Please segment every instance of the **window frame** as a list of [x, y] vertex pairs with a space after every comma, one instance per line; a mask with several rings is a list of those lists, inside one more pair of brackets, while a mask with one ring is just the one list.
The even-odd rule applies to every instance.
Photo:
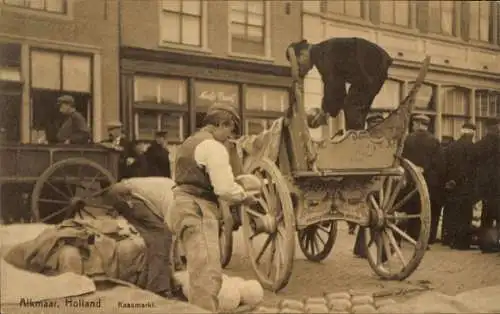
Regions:
[[[170, 143], [177, 144], [181, 143], [186, 139], [190, 132], [189, 127], [189, 113], [190, 107], [189, 96], [190, 92], [189, 81], [187, 78], [174, 76], [165, 76], [146, 73], [136, 73], [132, 78], [132, 103], [133, 135], [135, 140], [144, 141], [149, 141], [154, 139], [154, 134], [149, 138], [140, 137], [139, 128], [139, 115], [141, 111], [147, 111], [156, 112], [157, 120], [156, 130], [159, 131], [162, 125], [161, 120], [161, 116], [167, 114], [179, 114], [181, 119], [179, 130], [180, 137], [175, 140], [169, 140]], [[185, 103], [179, 104], [169, 101], [162, 102], [157, 95], [156, 102], [145, 100], [140, 101], [136, 99], [137, 90], [136, 81], [136, 77], [141, 77], [162, 80], [176, 80], [185, 82]], [[156, 87], [161, 89], [161, 84]]]
[[290, 90], [286, 88], [282, 87], [267, 86], [255, 84], [246, 84], [242, 96], [243, 101], [242, 106], [243, 135], [250, 135], [249, 130], [248, 122], [252, 120], [257, 120], [266, 121], [266, 128], [270, 127], [274, 120], [284, 116], [286, 112], [287, 108], [284, 108], [284, 111], [267, 110], [247, 109], [247, 96], [248, 90], [253, 88], [257, 89], [268, 90], [279, 90], [287, 93], [285, 97], [288, 99], [288, 106], [290, 106]]
[[[481, 43], [486, 44], [490, 44], [490, 35], [491, 29], [490, 25], [491, 21], [491, 14], [493, 7], [490, 2], [482, 1], [474, 1], [461, 4], [463, 5], [467, 5], [469, 17], [468, 30], [468, 36], [470, 40]], [[486, 33], [486, 38], [482, 39], [482, 29], [481, 27], [483, 14], [487, 16], [488, 21], [487, 22], [486, 30], [487, 34]], [[473, 19], [472, 20], [473, 12], [470, 4], [478, 4], [477, 21], [477, 25], [474, 26]], [[483, 13], [482, 11], [486, 7], [488, 10], [487, 14]], [[473, 27], [477, 27], [477, 31], [473, 33]], [[484, 8], [481, 4], [486, 3]]]
[[[158, 24], [159, 28], [158, 37], [158, 45], [159, 47], [199, 51], [210, 52], [210, 49], [208, 47], [208, 22], [207, 17], [208, 9], [208, 5], [206, 0], [200, 0], [200, 16], [190, 14], [186, 14], [182, 12], [182, 6], [184, 0], [180, 0], [181, 4], [181, 11], [179, 12], [164, 10], [162, 3], [164, 1], [170, 1], [168, 0], [157, 0], [158, 10]], [[179, 28], [180, 36], [180, 42], [170, 42], [162, 38], [162, 32], [164, 15], [165, 11], [171, 14], [176, 14], [182, 17], [182, 15], [194, 16], [199, 17], [200, 23], [200, 44], [196, 45], [186, 44], [182, 42], [182, 19], [180, 18]]]
[[[483, 126], [483, 123], [491, 119], [495, 119], [496, 117], [500, 116], [500, 91], [485, 89], [476, 89], [474, 95], [474, 112], [477, 129], [476, 134], [478, 138], [482, 138], [485, 134], [486, 130]], [[488, 109], [487, 107], [488, 114], [484, 115], [481, 111], [481, 103], [478, 99], [478, 96], [484, 96], [488, 97]], [[495, 112], [491, 115], [491, 109], [489, 101], [489, 97], [496, 97], [496, 102], [495, 100], [496, 105]]]
[[[412, 6], [410, 1], [406, 1], [405, 3], [407, 4], [408, 9], [408, 13], [407, 24], [405, 25], [396, 23], [396, 18], [397, 14], [396, 5], [399, 2], [389, 0], [379, 0], [378, 4], [380, 9], [380, 23], [384, 25], [409, 29], [412, 25]], [[383, 21], [384, 12], [383, 14], [382, 10], [382, 1], [386, 2], [390, 2], [392, 4], [393, 12], [392, 22], [389, 22]], [[361, 4], [362, 6], [362, 2], [361, 0]]]
[[[452, 128], [452, 132], [451, 136], [456, 139], [460, 136], [460, 132], [461, 126], [456, 126], [455, 123], [457, 119], [461, 120], [465, 123], [473, 120], [473, 114], [472, 109], [473, 103], [471, 103], [470, 97], [473, 89], [464, 86], [456, 85], [442, 85], [441, 88], [442, 93], [438, 96], [443, 98], [440, 99], [441, 121], [441, 136], [450, 136], [450, 134], [444, 133], [444, 123], [447, 119], [451, 119], [453, 121]], [[460, 113], [452, 112], [445, 112], [446, 104], [446, 89], [448, 89], [451, 88], [463, 91], [467, 95], [463, 98], [467, 99], [467, 107], [464, 114]], [[456, 108], [456, 102], [453, 102], [453, 108]]]
[[[228, 51], [230, 56], [248, 59], [253, 59], [269, 61], [273, 60], [272, 56], [271, 43], [271, 2], [267, 0], [262, 0], [264, 4], [264, 9], [263, 42], [262, 42], [264, 53], [261, 55], [244, 52], [239, 52], [234, 50], [233, 39], [232, 27], [233, 23], [231, 20], [232, 9], [229, 1], [227, 2], [228, 22]], [[245, 41], [252, 44], [256, 44], [256, 41]], [[244, 19], [246, 20], [248, 19], [247, 14]], [[244, 39], [238, 39], [244, 41]]]
[[[442, 1], [427, 1], [428, 9], [428, 21], [432, 21], [432, 12], [437, 11], [431, 5], [435, 5], [439, 6], [439, 30], [435, 29], [434, 23], [428, 23], [427, 27], [430, 34], [434, 34], [444, 36], [448, 36], [457, 37], [458, 32], [456, 27], [457, 21], [457, 12], [461, 4], [454, 1], [451, 2], [452, 6], [449, 12], [444, 11]], [[443, 17], [445, 13], [451, 13], [451, 32], [445, 32], [443, 25]]]
[[350, 18], [359, 19], [367, 19], [368, 12], [366, 12], [365, 5], [365, 1], [363, 0], [357, 0], [355, 1], [359, 1], [360, 9], [360, 13], [359, 15], [355, 15], [347, 14], [346, 11], [346, 3], [349, 1], [354, 1], [352, 0], [336, 0], [336, 2], [342, 2], [343, 4], [343, 12], [341, 13], [333, 11], [328, 9], [329, 8], [328, 3], [331, 1], [327, 0], [322, 0], [320, 3], [320, 8], [321, 12], [328, 14], [339, 16], [342, 16]]
[[[87, 124], [92, 134], [94, 134], [94, 129], [96, 126], [94, 122], [96, 115], [96, 110], [100, 110], [100, 108], [95, 108], [94, 98], [95, 96], [95, 77], [94, 64], [95, 66], [94, 54], [80, 51], [72, 51], [31, 46], [28, 53], [29, 57], [29, 85], [30, 95], [29, 118], [28, 129], [29, 133], [28, 137], [30, 142], [34, 141], [32, 136], [34, 131], [33, 127], [34, 123], [34, 94], [39, 91], [42, 92], [59, 92], [61, 96], [65, 94], [76, 95], [86, 95], [88, 99], [86, 116]], [[60, 80], [58, 90], [47, 88], [33, 87], [33, 70], [32, 53], [37, 52], [56, 54], [59, 58], [59, 69], [58, 69]], [[87, 92], [68, 90], [64, 90], [64, 64], [63, 60], [65, 55], [84, 57], [89, 58], [89, 91]]]

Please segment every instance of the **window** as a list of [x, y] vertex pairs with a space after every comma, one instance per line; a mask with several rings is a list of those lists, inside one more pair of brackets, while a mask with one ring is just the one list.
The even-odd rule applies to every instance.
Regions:
[[460, 136], [460, 130], [463, 124], [470, 121], [470, 110], [469, 91], [463, 88], [457, 87], [443, 87], [442, 100], [442, 136], [451, 136], [456, 139]]
[[195, 128], [198, 129], [202, 127], [203, 120], [209, 107], [216, 103], [222, 103], [227, 104], [239, 109], [240, 108], [239, 91], [239, 85], [233, 84], [205, 81], [196, 81], [195, 84]]
[[36, 50], [31, 50], [31, 110], [31, 130], [32, 128], [31, 140], [35, 141], [41, 137], [46, 137], [49, 142], [57, 141], [55, 136], [59, 127], [62, 122], [62, 118], [59, 113], [59, 109], [56, 103], [58, 97], [65, 94], [73, 96], [75, 100], [76, 109], [87, 119], [87, 123], [91, 126], [92, 112], [92, 108], [91, 104], [92, 96], [92, 60], [91, 56], [71, 54], [60, 52]]
[[170, 142], [178, 143], [183, 141], [186, 137], [188, 133], [188, 126], [187, 81], [182, 79], [166, 78], [147, 76], [136, 76], [134, 79], [134, 114], [135, 136], [137, 140], [150, 140], [154, 139], [155, 132], [159, 130], [166, 130], [168, 133], [167, 137]]
[[67, 13], [67, 0], [2, 0], [3, 4], [19, 7], [35, 10], [42, 11], [46, 11], [46, 12], [63, 14]]
[[345, 15], [355, 17], [363, 17], [363, 2], [360, 0], [338, 0], [332, 1], [324, 0], [321, 4], [323, 9], [321, 10], [324, 12]]
[[407, 27], [409, 26], [410, 18], [410, 6], [409, 1], [402, 1], [384, 0], [380, 0], [380, 20], [382, 23], [389, 24], [397, 25]]
[[373, 101], [371, 109], [378, 111], [392, 111], [398, 108], [401, 100], [402, 83], [398, 81], [389, 79], [385, 81], [385, 82], [380, 91]]
[[162, 42], [187, 45], [192, 46], [202, 46], [202, 35], [201, 31], [202, 27], [202, 0], [161, 0], [160, 29], [160, 38]]
[[20, 142], [20, 128], [22, 99], [21, 66], [21, 44], [0, 44], [0, 128], [5, 134], [6, 140], [10, 142]]
[[254, 55], [265, 55], [266, 11], [266, 5], [265, 1], [255, 0], [257, 1], [229, 1], [231, 26], [230, 32], [231, 34], [231, 48], [232, 52], [249, 54]]
[[249, 87], [246, 89], [245, 98], [245, 107], [244, 111], [245, 131], [245, 135], [257, 134], [270, 127], [274, 120], [282, 116], [284, 112], [289, 106], [289, 95], [286, 89], [259, 87]]
[[455, 1], [429, 1], [429, 21], [428, 26], [431, 33], [443, 34], [448, 35], [455, 35], [454, 27], [455, 21]]
[[469, 38], [482, 41], [489, 41], [489, 36], [490, 10], [490, 1], [469, 1], [470, 17], [470, 26]]
[[[435, 89], [433, 86], [429, 85], [423, 84], [420, 88], [418, 93], [417, 94], [415, 102], [414, 107], [417, 110], [431, 111], [435, 110]], [[408, 93], [413, 87], [414, 83], [408, 83], [408, 88], [407, 86]]]
[[475, 109], [477, 129], [477, 137], [482, 138], [486, 133], [485, 122], [489, 119], [493, 118], [497, 118], [500, 114], [500, 92], [488, 91], [477, 91], [475, 95]]

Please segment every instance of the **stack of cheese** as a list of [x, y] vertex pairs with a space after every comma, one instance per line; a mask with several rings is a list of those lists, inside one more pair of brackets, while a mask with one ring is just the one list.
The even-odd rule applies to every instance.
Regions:
[[[225, 275], [223, 275], [222, 287], [218, 294], [219, 308], [219, 312], [230, 312], [235, 310], [239, 307], [245, 305], [252, 307], [255, 307], [263, 301], [264, 295], [263, 289], [259, 282], [255, 280], [245, 280], [240, 277], [232, 277]], [[189, 300], [189, 277], [186, 271], [181, 272], [176, 272], [175, 277], [182, 286], [183, 293]]]

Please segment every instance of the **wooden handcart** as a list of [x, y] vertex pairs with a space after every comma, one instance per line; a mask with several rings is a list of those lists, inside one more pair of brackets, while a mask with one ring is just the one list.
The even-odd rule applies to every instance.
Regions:
[[2, 212], [2, 219], [3, 223], [24, 222], [58, 223], [65, 219], [70, 218], [90, 205], [95, 204], [103, 208], [99, 196], [103, 190], [115, 182], [118, 170], [118, 155], [115, 151], [91, 144], [87, 145], [49, 145], [27, 144], [1, 144], [0, 149], [0, 189]]
[[430, 59], [425, 59], [413, 88], [395, 111], [381, 123], [368, 130], [349, 130], [342, 136], [318, 142], [311, 140], [307, 126], [302, 94], [303, 83], [298, 74], [298, 67], [293, 50], [290, 50], [293, 80], [291, 105], [285, 117], [277, 120], [270, 129], [256, 136], [244, 137], [239, 140], [239, 148], [242, 152], [245, 171], [261, 178], [265, 187], [258, 205], [241, 207], [241, 219], [226, 218], [225, 244], [222, 248], [223, 265], [229, 262], [232, 248], [231, 233], [234, 224], [241, 223], [249, 257], [257, 278], [265, 288], [274, 291], [284, 288], [290, 279], [295, 255], [295, 233], [297, 233], [299, 247], [309, 260], [319, 262], [327, 257], [335, 244], [337, 233], [337, 221], [342, 220], [358, 224], [365, 234], [365, 243], [369, 264], [376, 274], [385, 279], [402, 280], [411, 275], [419, 265], [426, 251], [430, 226], [430, 202], [426, 184], [421, 170], [409, 161], [401, 157], [405, 138], [408, 132], [411, 112], [418, 92], [426, 75]]

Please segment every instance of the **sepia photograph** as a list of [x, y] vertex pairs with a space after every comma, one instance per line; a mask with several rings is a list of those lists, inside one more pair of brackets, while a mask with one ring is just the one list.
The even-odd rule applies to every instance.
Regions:
[[128, 313], [500, 313], [500, 25], [500, 1], [386, 0], [0, 0], [0, 314], [30, 313]]

